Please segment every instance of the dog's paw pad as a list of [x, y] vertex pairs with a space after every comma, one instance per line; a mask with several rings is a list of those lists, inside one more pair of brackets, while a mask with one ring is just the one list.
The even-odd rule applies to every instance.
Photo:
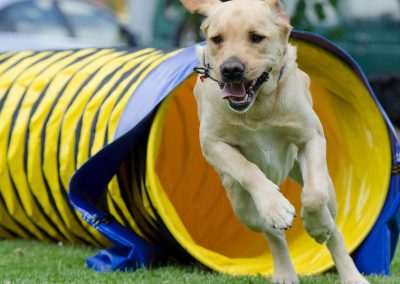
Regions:
[[305, 228], [308, 233], [314, 240], [320, 244], [322, 244], [326, 243], [329, 239], [334, 229], [334, 225], [333, 220], [331, 224], [327, 224], [326, 226], [316, 227], [314, 225], [308, 226], [305, 222]]
[[318, 212], [309, 213], [303, 209], [301, 214], [304, 226], [309, 235], [317, 242], [321, 244], [326, 243], [329, 239], [331, 235], [335, 228], [335, 223], [329, 212], [327, 206], [323, 206], [325, 207]]
[[320, 244], [325, 244], [329, 239], [332, 233], [332, 229], [326, 227], [324, 228], [320, 228], [316, 230], [310, 229], [306, 230], [309, 234], [314, 240]]

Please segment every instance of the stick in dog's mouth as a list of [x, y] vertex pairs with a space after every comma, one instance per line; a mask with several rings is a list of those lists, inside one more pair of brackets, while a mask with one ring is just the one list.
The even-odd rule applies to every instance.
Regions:
[[241, 112], [247, 109], [255, 99], [255, 96], [261, 85], [269, 80], [269, 73], [264, 71], [257, 79], [250, 82], [244, 83], [225, 83], [223, 90], [223, 98], [228, 100], [230, 107], [239, 112]]

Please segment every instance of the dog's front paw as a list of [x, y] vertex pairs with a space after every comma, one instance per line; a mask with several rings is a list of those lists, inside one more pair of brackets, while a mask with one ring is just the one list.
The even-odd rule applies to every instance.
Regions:
[[329, 211], [328, 207], [325, 204], [320, 210], [316, 211], [312, 210], [308, 210], [303, 207], [301, 211], [301, 217], [303, 221], [304, 226], [309, 235], [317, 242], [321, 244], [326, 243], [329, 239], [333, 231], [334, 231], [335, 225], [334, 221]]
[[272, 280], [273, 283], [282, 284], [298, 284], [299, 282], [299, 280], [296, 274], [281, 274], [279, 275], [275, 275]]
[[295, 208], [280, 192], [276, 192], [273, 197], [265, 198], [260, 198], [255, 201], [257, 209], [264, 222], [268, 227], [273, 229], [280, 230], [287, 229], [291, 227], [293, 220], [295, 216]]

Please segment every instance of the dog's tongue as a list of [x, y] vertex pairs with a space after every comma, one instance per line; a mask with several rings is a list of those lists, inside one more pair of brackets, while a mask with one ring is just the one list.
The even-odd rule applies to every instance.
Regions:
[[228, 97], [243, 98], [246, 96], [246, 90], [244, 84], [240, 83], [241, 84], [225, 84], [223, 91], [224, 99]]

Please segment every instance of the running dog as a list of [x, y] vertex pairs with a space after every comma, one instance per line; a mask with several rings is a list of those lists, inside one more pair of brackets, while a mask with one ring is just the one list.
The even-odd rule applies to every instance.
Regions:
[[197, 53], [202, 66], [196, 69], [200, 74], [194, 90], [200, 122], [200, 142], [204, 156], [220, 175], [233, 209], [240, 221], [251, 230], [265, 233], [274, 258], [274, 282], [279, 283], [300, 283], [291, 261], [283, 230], [290, 228], [295, 216], [295, 209], [280, 191], [278, 185], [289, 177], [303, 185], [301, 217], [308, 234], [319, 243], [326, 243], [333, 258], [342, 283], [368, 283], [357, 269], [347, 251], [342, 237], [335, 223], [337, 208], [335, 192], [327, 167], [326, 156], [326, 143], [322, 126], [312, 106], [309, 77], [296, 64], [296, 48], [288, 43], [291, 28], [290, 21], [279, 0], [235, 0], [224, 2], [217, 0], [180, 0], [190, 12], [200, 13], [206, 17], [201, 27], [208, 44], [198, 48]]

